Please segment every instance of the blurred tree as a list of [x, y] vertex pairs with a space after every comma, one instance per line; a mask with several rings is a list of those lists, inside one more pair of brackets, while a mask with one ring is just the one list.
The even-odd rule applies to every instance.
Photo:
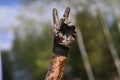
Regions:
[[118, 0], [114, 1], [115, 0], [110, 1], [112, 2], [111, 5], [112, 3], [113, 13], [116, 20], [119, 33], [120, 35], [120, 16], [119, 18], [120, 15], [118, 11], [119, 11], [119, 6], [118, 6], [120, 3], [119, 4]]
[[109, 27], [110, 29], [111, 35], [115, 44], [119, 57], [120, 55], [120, 44], [119, 46], [120, 40], [120, 36], [117, 26], [116, 20], [114, 20], [113, 24]]
[[113, 15], [116, 21], [117, 25], [115, 25], [119, 28], [118, 29], [120, 35], [120, 16], [119, 18], [120, 14], [119, 15], [120, 11], [119, 13], [119, 7], [120, 1], [118, 0], [110, 0], [112, 1], [106, 0], [102, 0], [102, 4], [103, 3], [111, 8], [112, 13], [110, 14], [114, 14]]
[[88, 77], [89, 80], [94, 80], [94, 76], [92, 70], [88, 57], [85, 47], [82, 36], [79, 26], [77, 29], [77, 37], [79, 48], [80, 49], [83, 60], [87, 73]]
[[[100, 20], [101, 25], [103, 29], [104, 34], [106, 39], [107, 40], [109, 49], [114, 60], [115, 65], [119, 76], [120, 76], [120, 61], [118, 55], [117, 50], [114, 43], [112, 38], [108, 27], [104, 18], [102, 17], [105, 17], [105, 15], [103, 15], [98, 9], [98, 16], [99, 14], [98, 20]], [[103, 20], [101, 19], [103, 18]]]
[[[109, 54], [109, 51], [107, 47], [106, 41], [103, 34], [101, 26], [98, 24], [100, 24], [97, 18], [94, 17], [87, 12], [86, 11], [82, 11], [84, 12], [78, 13], [78, 14], [76, 18], [78, 19], [76, 20], [78, 25], [81, 29], [81, 31], [83, 35], [83, 39], [85, 43], [86, 49], [88, 53], [89, 58], [94, 72], [95, 74], [96, 79], [98, 80], [105, 79], [103, 80], [109, 79], [109, 77], [111, 76], [107, 77], [108, 75], [112, 75], [110, 74], [108, 74], [111, 69], [112, 71], [113, 67], [115, 70], [115, 66], [111, 65], [111, 67], [109, 64], [109, 69], [104, 68], [108, 66], [107, 65], [105, 66], [101, 66], [109, 63], [109, 61], [113, 62], [112, 58]], [[115, 72], [116, 73], [114, 70], [113, 72], [113, 76]], [[105, 77], [104, 78], [101, 76], [106, 76], [105, 75], [107, 76]]]
[[[51, 29], [48, 25], [46, 28], [45, 26], [44, 32], [42, 36], [36, 36], [33, 31], [28, 33], [27, 32], [28, 30], [25, 31], [26, 34], [23, 34], [26, 36], [23, 38], [20, 37], [20, 34], [16, 33], [16, 38], [15, 38], [12, 50], [12, 52], [15, 58], [15, 63], [14, 63], [16, 66], [16, 75], [19, 75], [20, 78], [16, 80], [22, 79], [23, 80], [25, 79], [30, 80], [35, 80], [39, 79], [43, 80], [44, 79], [44, 75], [47, 70], [47, 67], [49, 63], [50, 54], [51, 50], [51, 47], [48, 45], [52, 45], [51, 42], [52, 44], [52, 39], [51, 35], [48, 34], [51, 34]], [[20, 76], [19, 72], [20, 70], [22, 74]], [[22, 32], [24, 33], [24, 31]]]
[[13, 80], [13, 73], [12, 68], [12, 66], [13, 68], [12, 63], [10, 59], [9, 54], [11, 52], [7, 51], [1, 51], [2, 64], [2, 68], [3, 74], [2, 73], [3, 77], [3, 80]]

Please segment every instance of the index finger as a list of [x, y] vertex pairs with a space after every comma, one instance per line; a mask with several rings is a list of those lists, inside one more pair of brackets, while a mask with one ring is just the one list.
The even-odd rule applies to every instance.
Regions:
[[64, 16], [65, 20], [68, 20], [69, 15], [70, 11], [71, 8], [69, 7], [67, 7], [63, 15], [63, 18]]
[[54, 8], [53, 11], [53, 17], [54, 25], [58, 26], [59, 24], [58, 12], [56, 8]]

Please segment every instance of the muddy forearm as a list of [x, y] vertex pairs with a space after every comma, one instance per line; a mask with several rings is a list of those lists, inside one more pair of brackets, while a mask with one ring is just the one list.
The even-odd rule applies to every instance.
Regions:
[[69, 48], [59, 45], [55, 45], [53, 48], [53, 52], [50, 65], [47, 75], [46, 74], [46, 79], [44, 80], [61, 80], [64, 70], [64, 66], [66, 61], [66, 59], [69, 53]]
[[50, 67], [46, 76], [46, 79], [44, 80], [61, 80], [63, 74], [65, 62], [66, 61], [66, 57], [55, 53], [53, 53], [52, 56], [51, 60]]

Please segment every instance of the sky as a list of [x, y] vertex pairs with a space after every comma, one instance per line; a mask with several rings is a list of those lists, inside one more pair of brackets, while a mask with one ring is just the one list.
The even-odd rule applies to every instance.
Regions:
[[16, 15], [17, 17], [19, 12], [18, 11], [20, 5], [18, 1], [19, 0], [0, 0], [0, 49], [4, 50], [12, 48], [11, 47], [11, 43], [13, 40], [13, 36], [14, 38], [13, 33], [13, 32], [10, 26], [11, 25], [15, 26], [15, 25], [19, 24], [18, 23], [16, 19]]
[[[10, 50], [12, 46], [12, 43], [14, 39], [13, 27], [15, 26], [19, 26], [20, 23], [16, 17], [20, 15], [20, 14], [24, 14], [26, 18], [27, 17], [33, 18], [37, 21], [40, 21], [38, 20], [42, 19], [41, 23], [42, 21], [46, 21], [46, 19], [49, 21], [51, 21], [52, 17], [51, 15], [51, 11], [56, 5], [58, 9], [59, 7], [60, 12], [59, 13], [62, 14], [61, 12], [63, 12], [63, 9], [57, 5], [53, 3], [48, 5], [50, 6], [49, 7], [45, 7], [45, 10], [48, 11], [44, 13], [46, 14], [37, 14], [28, 10], [26, 10], [23, 12], [21, 12], [21, 6], [19, 0], [0, 0], [0, 50]], [[34, 4], [44, 6], [44, 4], [40, 2], [41, 3], [34, 3]], [[33, 5], [29, 7], [33, 8], [32, 7]]]
[[19, 0], [0, 0], [0, 5], [7, 6], [14, 6], [12, 7], [17, 6], [19, 5]]

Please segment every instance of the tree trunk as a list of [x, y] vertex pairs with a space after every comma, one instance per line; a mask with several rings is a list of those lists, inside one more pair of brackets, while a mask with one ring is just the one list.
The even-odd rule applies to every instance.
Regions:
[[0, 52], [0, 80], [2, 80], [2, 61], [1, 54], [1, 50]]
[[119, 76], [120, 76], [120, 61], [118, 56], [117, 51], [115, 46], [111, 35], [108, 27], [104, 19], [105, 15], [104, 17], [104, 14], [100, 13], [99, 9], [98, 12], [98, 18], [102, 26], [105, 37], [108, 43], [108, 46], [112, 56], [114, 60], [115, 65]]
[[117, 10], [116, 10], [118, 6], [119, 2], [118, 4], [118, 0], [112, 0], [112, 4], [111, 2], [112, 6], [114, 15], [116, 20], [119, 33], [120, 35], [120, 15], [117, 14]]
[[81, 32], [79, 28], [77, 28], [77, 38], [79, 49], [80, 49], [83, 60], [85, 68], [87, 72], [88, 78], [90, 80], [94, 80], [94, 76], [92, 70], [89, 60], [87, 54], [84, 44], [82, 37], [82, 36]]

